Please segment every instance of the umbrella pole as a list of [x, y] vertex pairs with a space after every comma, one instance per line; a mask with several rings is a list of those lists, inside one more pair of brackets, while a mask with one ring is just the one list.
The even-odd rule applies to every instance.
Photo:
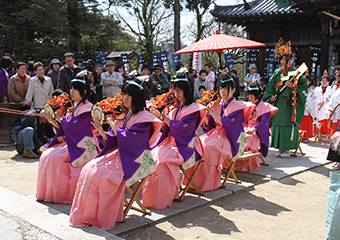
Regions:
[[218, 62], [216, 70], [216, 74], [219, 80], [220, 73], [219, 69], [221, 66], [221, 53], [218, 53]]

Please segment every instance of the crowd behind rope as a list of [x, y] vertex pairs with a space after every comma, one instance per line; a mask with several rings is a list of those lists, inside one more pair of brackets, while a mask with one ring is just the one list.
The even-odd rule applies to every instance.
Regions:
[[[44, 68], [43, 64], [39, 62], [26, 64], [21, 61], [14, 63], [10, 57], [2, 57], [0, 73], [1, 78], [0, 87], [0, 103], [12, 102], [22, 104], [24, 109], [28, 108], [39, 109], [43, 109], [43, 104], [46, 100], [51, 99], [54, 91], [58, 90], [66, 93], [70, 93], [71, 80], [82, 70], [74, 63], [75, 59], [73, 53], [65, 53], [64, 58], [64, 65], [57, 59], [52, 59], [48, 67]], [[300, 130], [306, 130], [307, 132], [303, 141], [308, 143], [308, 139], [314, 136], [318, 129], [321, 138], [325, 137], [330, 139], [338, 127], [340, 114], [331, 114], [336, 104], [336, 93], [339, 83], [339, 72], [336, 71], [332, 82], [325, 69], [325, 74], [321, 77], [320, 86], [317, 87], [308, 74], [305, 74], [308, 85], [308, 98], [306, 103], [304, 116], [300, 125]], [[124, 65], [120, 63], [115, 64], [112, 60], [107, 61], [104, 70], [102, 66], [95, 66], [94, 61], [90, 59], [84, 63], [85, 68], [92, 74], [90, 86], [90, 96], [89, 101], [94, 104], [108, 97], [114, 97], [116, 93], [122, 92], [128, 78], [128, 73], [124, 71]], [[147, 100], [165, 92], [168, 92], [171, 87], [170, 74], [164, 71], [164, 67], [158, 65], [151, 67], [147, 65], [143, 65], [141, 75], [149, 76], [145, 91]], [[218, 79], [208, 64], [205, 64], [203, 69], [198, 72], [189, 68], [188, 75], [189, 82], [193, 85], [193, 95], [196, 100], [201, 98], [203, 92], [211, 89], [218, 90]], [[260, 75], [255, 64], [250, 64], [249, 71], [246, 75], [241, 85], [244, 89], [245, 95], [245, 100], [249, 102], [248, 94], [248, 90], [250, 82], [257, 82], [262, 92], [264, 92], [266, 86]], [[238, 100], [240, 93], [240, 82], [237, 76], [236, 70], [232, 69], [230, 72], [235, 84], [235, 92], [233, 96]], [[287, 149], [279, 149], [282, 155], [288, 154]], [[180, 63], [176, 67], [176, 71], [184, 66]], [[35, 154], [29, 154], [35, 157]], [[328, 119], [330, 115], [332, 119]]]
[[[124, 220], [124, 189], [146, 177], [142, 190], [143, 204], [147, 208], [163, 209], [171, 206], [174, 199], [179, 199], [180, 168], [190, 176], [195, 175], [194, 183], [202, 192], [215, 190], [221, 186], [221, 174], [227, 163], [235, 162], [245, 151], [260, 152], [266, 158], [270, 146], [277, 148], [276, 157], [290, 157], [290, 150], [298, 148], [299, 129], [307, 131], [304, 142], [313, 136], [316, 130], [324, 137], [330, 138], [338, 128], [340, 115], [335, 109], [340, 99], [339, 72], [335, 73], [335, 81], [331, 84], [326, 70], [322, 77], [321, 86], [316, 88], [308, 73], [292, 81], [283, 81], [289, 72], [296, 70], [292, 66], [292, 56], [290, 46], [278, 50], [281, 68], [276, 70], [265, 87], [255, 65], [251, 65], [243, 82], [246, 93], [246, 101], [238, 101], [240, 84], [235, 70], [221, 69], [218, 78], [207, 63], [199, 73], [192, 69], [186, 70], [178, 63], [174, 80], [159, 64], [153, 67], [143, 65], [141, 74], [125, 73], [123, 64], [108, 60], [104, 69], [90, 60], [85, 62], [85, 71], [76, 66], [73, 53], [64, 54], [64, 65], [57, 59], [53, 59], [47, 70], [41, 62], [29, 63], [17, 62], [14, 67], [17, 73], [11, 72], [13, 62], [8, 56], [0, 59], [0, 99], [2, 103], [13, 102], [21, 104], [24, 110], [39, 113], [39, 117], [28, 115], [19, 116], [13, 123], [11, 131], [18, 153], [30, 158], [39, 158], [37, 200], [58, 203], [72, 204], [70, 219], [71, 225], [77, 227], [92, 225], [105, 230], [113, 228], [116, 223]], [[111, 113], [102, 119], [90, 113], [94, 104], [104, 99], [116, 97], [118, 93], [122, 93], [122, 104], [126, 109], [125, 119], [115, 119]], [[61, 94], [68, 94], [73, 101], [72, 108], [67, 113], [44, 111], [44, 104]], [[176, 99], [177, 106], [165, 109], [155, 107], [153, 98], [168, 92]], [[196, 103], [197, 99], [206, 98], [209, 90], [218, 91], [220, 101], [201, 101], [204, 105]], [[336, 145], [330, 149], [329, 159], [339, 162]], [[258, 157], [251, 160], [251, 169], [255, 172], [260, 166]], [[204, 135], [198, 136], [198, 128], [203, 129]], [[272, 130], [272, 142], [269, 144], [270, 126]], [[336, 163], [332, 169], [339, 170], [340, 164]], [[183, 178], [181, 183], [186, 184], [188, 179]], [[283, 88], [281, 95], [275, 94]], [[106, 126], [100, 123], [106, 119]], [[248, 171], [244, 168], [238, 171]]]

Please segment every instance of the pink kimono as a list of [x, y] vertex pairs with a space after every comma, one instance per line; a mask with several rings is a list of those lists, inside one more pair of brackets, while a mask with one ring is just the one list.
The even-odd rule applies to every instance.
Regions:
[[[279, 109], [268, 103], [264, 103], [261, 99], [256, 103], [256, 107], [252, 115], [245, 126], [244, 129], [245, 133], [249, 129], [254, 128], [257, 130], [251, 135], [246, 134], [247, 140], [247, 145], [244, 151], [250, 151], [256, 153], [259, 151], [259, 147], [261, 147], [260, 151], [265, 158], [268, 153], [269, 141], [269, 120]], [[259, 157], [251, 159], [251, 170], [253, 171], [258, 170], [260, 166], [260, 162]], [[235, 167], [245, 164], [241, 162], [236, 162]], [[248, 168], [245, 167], [243, 168], [236, 171], [241, 171], [246, 172]]]
[[[85, 165], [80, 175], [70, 214], [70, 222], [72, 227], [79, 227], [92, 225], [103, 230], [109, 230], [115, 227], [116, 222], [123, 221], [124, 211], [124, 193], [126, 186], [129, 186], [140, 179], [150, 174], [148, 171], [153, 167], [153, 171], [155, 170], [149, 149], [156, 139], [162, 124], [154, 115], [147, 111], [141, 111], [131, 117], [128, 121], [126, 127], [119, 127], [116, 136], [110, 128], [107, 141], [101, 153]], [[141, 164], [145, 159], [150, 165]], [[123, 121], [119, 121], [118, 125], [122, 125]], [[144, 153], [149, 152], [149, 156]]]
[[[201, 144], [199, 142], [195, 142], [195, 147], [205, 161], [201, 166], [196, 175], [194, 181], [199, 189], [202, 191], [211, 191], [221, 187], [221, 165], [225, 159], [233, 160], [238, 158], [242, 153], [246, 145], [246, 138], [243, 129], [243, 123], [248, 119], [255, 107], [253, 103], [237, 101], [233, 97], [228, 102], [228, 104], [221, 118], [222, 126], [216, 124], [212, 117], [209, 115], [209, 125], [207, 131], [204, 135], [200, 136]], [[222, 102], [213, 108], [214, 112], [221, 116]], [[189, 176], [193, 174], [194, 169], [188, 169]]]
[[197, 136], [197, 131], [203, 120], [207, 108], [199, 104], [193, 103], [180, 109], [175, 109], [170, 112], [170, 127], [166, 126], [160, 141], [161, 143], [152, 150], [152, 155], [156, 166], [156, 170], [146, 181], [143, 187], [143, 206], [158, 209], [164, 209], [172, 205], [173, 199], [179, 198], [180, 173], [179, 166], [182, 165], [186, 169], [185, 165], [189, 165], [193, 166], [198, 157], [192, 144]]
[[[71, 204], [74, 196], [79, 175], [85, 163], [88, 161], [98, 153], [95, 140], [92, 129], [90, 112], [92, 105], [90, 102], [86, 101], [84, 105], [83, 101], [79, 103], [72, 113], [68, 113], [61, 122], [61, 125], [52, 141], [44, 146], [46, 149], [42, 154], [39, 160], [38, 176], [36, 198], [48, 202]], [[57, 138], [64, 135], [66, 140], [60, 143]]]

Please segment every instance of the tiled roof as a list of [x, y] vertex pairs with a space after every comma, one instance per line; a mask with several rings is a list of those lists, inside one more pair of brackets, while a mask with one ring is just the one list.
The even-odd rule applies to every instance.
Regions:
[[214, 10], [210, 11], [212, 15], [218, 18], [229, 19], [233, 19], [235, 20], [241, 18], [257, 18], [262, 16], [281, 15], [289, 15], [303, 12], [297, 8], [290, 6], [286, 7], [278, 8], [278, 4], [273, 0], [257, 0], [248, 3], [252, 7], [248, 9], [245, 8], [245, 4], [242, 4], [230, 6], [215, 6]]

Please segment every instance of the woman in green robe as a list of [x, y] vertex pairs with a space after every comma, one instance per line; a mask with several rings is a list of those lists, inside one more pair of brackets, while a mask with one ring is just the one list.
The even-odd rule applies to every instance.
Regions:
[[[298, 148], [299, 144], [299, 125], [302, 120], [307, 96], [307, 84], [305, 78], [301, 76], [297, 84], [296, 91], [297, 89], [296, 98], [296, 112], [294, 115], [294, 106], [292, 105], [293, 101], [292, 97], [294, 97], [294, 84], [288, 81], [281, 81], [283, 76], [287, 76], [289, 72], [297, 70], [291, 65], [292, 61], [292, 56], [291, 52], [285, 53], [280, 55], [280, 63], [282, 67], [278, 69], [276, 69], [268, 82], [264, 96], [262, 101], [269, 101], [280, 110], [271, 118], [272, 135], [271, 138], [271, 146], [279, 150], [276, 154], [277, 157], [290, 157], [290, 150], [294, 150]], [[279, 95], [277, 99], [273, 96], [286, 85], [287, 85], [286, 89]]]

